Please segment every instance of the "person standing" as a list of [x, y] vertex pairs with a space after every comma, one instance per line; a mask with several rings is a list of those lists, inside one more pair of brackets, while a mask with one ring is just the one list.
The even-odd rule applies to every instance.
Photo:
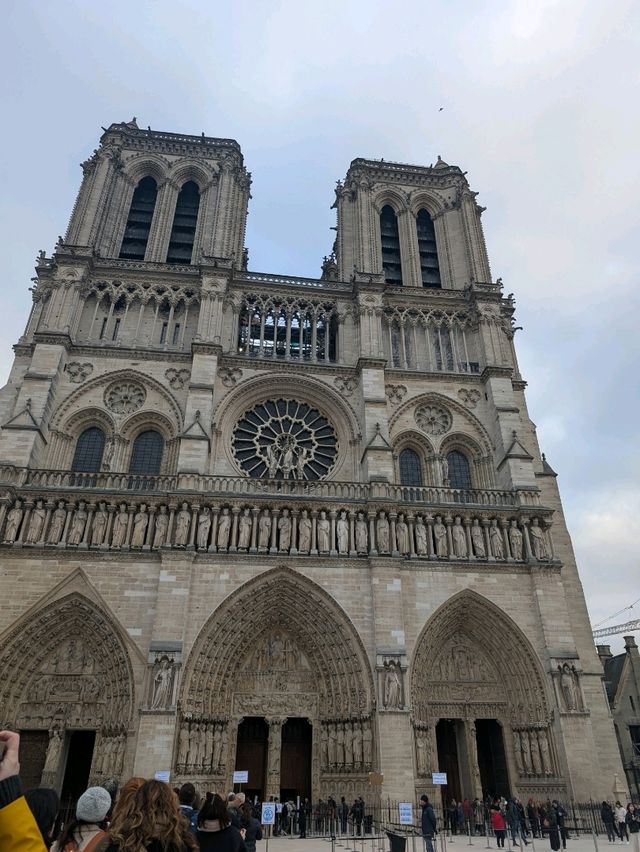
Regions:
[[300, 799], [300, 804], [298, 810], [298, 826], [299, 836], [302, 840], [306, 838], [307, 811], [308, 805], [308, 800], [305, 798], [304, 800]]
[[504, 816], [501, 810], [499, 800], [496, 799], [491, 806], [490, 813], [490, 817], [491, 825], [495, 835], [498, 848], [504, 848], [506, 832], [506, 824]]
[[241, 830], [244, 829], [245, 833], [244, 839], [247, 852], [256, 852], [256, 841], [262, 839], [261, 825], [258, 819], [253, 816], [252, 809], [250, 803], [245, 800], [244, 804], [240, 807], [240, 816]]
[[434, 810], [426, 795], [422, 795], [420, 801], [422, 809], [421, 820], [421, 830], [425, 844], [426, 852], [434, 852], [433, 839], [437, 831], [437, 823]]
[[52, 852], [60, 852], [69, 848], [83, 852], [88, 849], [93, 850], [101, 839], [106, 837], [106, 818], [112, 806], [111, 795], [102, 787], [89, 787], [80, 797], [77, 802], [75, 819], [67, 824], [58, 840], [52, 846]]
[[601, 818], [606, 830], [609, 842], [615, 843], [616, 833], [615, 826], [615, 816], [612, 808], [609, 802], [603, 800], [601, 804]]
[[349, 812], [349, 807], [344, 796], [342, 796], [339, 807], [339, 813], [341, 833], [344, 836], [347, 832], [347, 824]]
[[562, 848], [566, 850], [566, 844], [568, 837], [568, 832], [565, 825], [567, 813], [561, 804], [556, 800], [552, 800], [552, 808], [554, 811], [556, 816], [556, 820], [562, 844]]
[[615, 802], [615, 818], [617, 826], [617, 830], [621, 841], [629, 843], [629, 835], [627, 829], [627, 821], [626, 823], [627, 812], [626, 808], [618, 801]]

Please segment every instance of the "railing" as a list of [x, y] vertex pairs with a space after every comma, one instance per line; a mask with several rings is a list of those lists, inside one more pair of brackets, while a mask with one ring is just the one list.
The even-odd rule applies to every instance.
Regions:
[[330, 281], [292, 276], [284, 276], [255, 272], [236, 271], [234, 274], [234, 281], [240, 281], [277, 286], [313, 288], [319, 290], [341, 290], [349, 292], [353, 289], [350, 284], [342, 282]]
[[158, 495], [170, 495], [176, 492], [203, 494], [214, 496], [241, 495], [291, 497], [307, 499], [337, 499], [362, 502], [372, 500], [440, 506], [492, 507], [498, 508], [540, 507], [539, 491], [535, 490], [462, 489], [434, 486], [408, 486], [379, 482], [366, 483], [334, 480], [259, 479], [243, 476], [223, 476], [189, 473], [149, 476], [110, 472], [86, 473], [64, 470], [34, 469], [0, 464], [0, 484], [13, 485], [21, 488], [61, 490], [88, 490], [118, 492], [148, 491]]

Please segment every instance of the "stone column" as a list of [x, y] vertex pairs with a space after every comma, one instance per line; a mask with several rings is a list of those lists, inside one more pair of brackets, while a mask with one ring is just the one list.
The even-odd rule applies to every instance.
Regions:
[[464, 722], [464, 730], [469, 770], [469, 781], [470, 785], [469, 794], [470, 799], [476, 797], [482, 800], [483, 796], [482, 786], [478, 759], [475, 723], [474, 719], [466, 719]]
[[51, 787], [60, 792], [62, 781], [62, 775], [64, 766], [64, 730], [56, 729], [52, 729], [49, 733], [49, 739], [44, 766], [41, 779], [41, 785], [47, 787]]
[[265, 800], [268, 800], [271, 796], [280, 798], [280, 782], [281, 760], [282, 732], [282, 727], [287, 718], [276, 717], [266, 719], [269, 726], [268, 751], [267, 762], [267, 778], [266, 785]]

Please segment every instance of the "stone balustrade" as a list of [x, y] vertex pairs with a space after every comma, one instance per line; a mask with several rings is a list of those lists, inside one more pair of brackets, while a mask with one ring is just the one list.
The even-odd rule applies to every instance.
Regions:
[[404, 505], [385, 502], [383, 508], [367, 503], [351, 503], [341, 508], [299, 500], [288, 504], [264, 498], [248, 505], [241, 500], [213, 502], [209, 494], [205, 499], [178, 500], [153, 493], [128, 499], [104, 499], [89, 492], [79, 495], [52, 498], [37, 492], [15, 497], [6, 493], [0, 506], [0, 542], [17, 549], [38, 547], [114, 551], [182, 550], [221, 554], [254, 554], [353, 557], [383, 556], [458, 561], [517, 562], [548, 562], [554, 559], [549, 528], [551, 511], [518, 508], [498, 514], [489, 506], [481, 510], [462, 503], [449, 511], [429, 511], [417, 504]]

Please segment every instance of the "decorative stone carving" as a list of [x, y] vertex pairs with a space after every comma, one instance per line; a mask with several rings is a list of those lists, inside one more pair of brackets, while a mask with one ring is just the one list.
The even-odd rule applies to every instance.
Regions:
[[165, 376], [171, 388], [175, 390], [182, 389], [190, 377], [190, 372], [187, 368], [180, 369], [170, 368], [165, 371]]
[[502, 560], [504, 557], [504, 545], [502, 532], [498, 527], [497, 520], [493, 519], [489, 528], [489, 535], [491, 554], [495, 559]]
[[206, 550], [209, 543], [209, 537], [211, 526], [211, 514], [209, 508], [205, 506], [203, 507], [198, 516], [197, 535], [197, 546], [198, 550]]
[[582, 698], [579, 683], [579, 675], [575, 665], [564, 662], [557, 667], [561, 701], [561, 709], [568, 713], [583, 712], [583, 707]]
[[377, 547], [379, 553], [384, 554], [389, 554], [389, 533], [390, 529], [388, 520], [387, 520], [385, 512], [381, 512], [376, 525]]
[[250, 547], [252, 527], [252, 521], [249, 508], [245, 508], [239, 519], [238, 526], [238, 550], [247, 551]]
[[433, 528], [435, 543], [435, 552], [436, 556], [445, 558], [448, 557], [448, 550], [447, 533], [445, 525], [442, 522], [441, 516], [436, 516]]
[[161, 709], [167, 709], [171, 706], [173, 694], [173, 686], [175, 671], [174, 662], [167, 656], [163, 656], [157, 662], [153, 672], [152, 685], [151, 708], [156, 710]]
[[4, 544], [12, 544], [16, 541], [24, 513], [21, 500], [16, 500], [13, 508], [8, 511], [4, 535]]
[[42, 500], [38, 500], [31, 512], [28, 529], [25, 538], [25, 543], [33, 545], [37, 544], [41, 540], [43, 532], [46, 515], [46, 511]]
[[92, 374], [94, 367], [90, 362], [83, 362], [73, 361], [67, 363], [65, 366], [65, 371], [68, 375], [71, 382], [80, 384]]
[[399, 663], [395, 661], [391, 660], [384, 663], [384, 687], [383, 702], [386, 709], [399, 709], [402, 705], [402, 671]]
[[534, 518], [529, 528], [529, 532], [533, 554], [538, 561], [545, 561], [549, 559], [549, 554], [547, 546], [545, 533], [544, 529], [540, 526], [537, 518]]
[[291, 537], [292, 527], [288, 509], [282, 509], [282, 515], [278, 521], [279, 541], [279, 550], [282, 552], [288, 552], [291, 546]]
[[140, 548], [144, 545], [146, 533], [149, 521], [149, 516], [146, 510], [146, 504], [142, 504], [134, 517], [133, 525], [133, 529], [131, 541], [131, 547]]
[[232, 440], [232, 448], [238, 466], [251, 477], [288, 478], [313, 480], [324, 478], [335, 465], [338, 446], [334, 428], [328, 419], [310, 405], [293, 400], [278, 399], [257, 405], [243, 416], [234, 429]]
[[347, 554], [349, 549], [349, 522], [347, 518], [347, 512], [342, 510], [336, 524], [337, 549], [339, 554]]
[[396, 539], [398, 552], [404, 556], [408, 555], [410, 550], [409, 533], [409, 529], [407, 523], [406, 523], [404, 514], [400, 514], [396, 526]]
[[312, 523], [308, 516], [308, 511], [303, 508], [298, 525], [299, 537], [298, 552], [305, 554], [309, 552], [311, 544]]
[[146, 398], [146, 392], [142, 384], [135, 382], [116, 382], [107, 387], [104, 394], [104, 399], [106, 407], [116, 414], [120, 415], [133, 413], [141, 408]]
[[264, 509], [259, 519], [258, 526], [258, 547], [259, 551], [264, 552], [268, 550], [271, 531], [271, 517], [268, 509]]
[[166, 545], [168, 528], [168, 517], [166, 513], [166, 507], [161, 505], [155, 519], [155, 525], [152, 546], [154, 549], [158, 549]]
[[512, 558], [517, 561], [523, 561], [523, 536], [517, 525], [517, 520], [512, 520], [510, 524], [508, 535]]
[[326, 516], [326, 512], [324, 510], [320, 512], [320, 516], [317, 522], [317, 535], [318, 551], [322, 553], [327, 553], [331, 550], [330, 539], [330, 523]]
[[217, 540], [217, 546], [218, 550], [226, 550], [229, 545], [229, 541], [231, 526], [231, 517], [229, 513], [229, 509], [224, 507], [218, 521]]
[[415, 409], [415, 420], [418, 426], [426, 433], [433, 436], [438, 436], [446, 433], [451, 429], [452, 421], [452, 417], [449, 411], [444, 406], [436, 405], [422, 405]]
[[385, 386], [385, 392], [389, 402], [393, 405], [398, 405], [403, 401], [407, 394], [407, 390], [406, 386], [399, 384], [397, 385], [389, 384]]
[[367, 522], [362, 512], [359, 512], [356, 519], [355, 528], [355, 535], [356, 551], [358, 555], [364, 554], [368, 554], [368, 535]]
[[47, 544], [57, 544], [61, 541], [65, 525], [67, 514], [64, 501], [59, 501], [56, 508], [52, 514], [52, 516], [47, 536]]
[[336, 376], [334, 379], [334, 384], [338, 391], [345, 396], [351, 396], [356, 388], [358, 387], [358, 380], [356, 377], [348, 376]]
[[92, 527], [90, 543], [92, 547], [97, 547], [103, 545], [105, 538], [105, 533], [108, 521], [108, 514], [106, 510], [106, 504], [102, 501], [94, 514]]
[[88, 518], [88, 514], [86, 510], [86, 503], [80, 500], [78, 507], [74, 513], [69, 529], [67, 540], [67, 545], [76, 546], [80, 545], [83, 539], [84, 533]]
[[468, 555], [467, 543], [465, 530], [461, 523], [461, 519], [458, 515], [454, 520], [454, 524], [452, 528], [452, 534], [453, 552], [456, 557], [466, 559]]
[[430, 728], [415, 725], [414, 730], [416, 753], [416, 762], [417, 774], [422, 777], [430, 775], [432, 771], [431, 740]]
[[470, 531], [473, 549], [476, 558], [480, 558], [482, 559], [486, 558], [486, 549], [483, 531], [479, 524], [479, 520], [474, 517]]
[[175, 534], [174, 543], [176, 547], [185, 547], [187, 546], [191, 520], [191, 515], [187, 502], [182, 502], [180, 511], [177, 513], [176, 518]]
[[218, 374], [224, 386], [229, 388], [233, 387], [241, 380], [243, 373], [240, 368], [232, 367], [219, 367]]
[[416, 519], [415, 528], [415, 535], [416, 553], [420, 556], [424, 556], [428, 554], [427, 545], [427, 529], [421, 516]]
[[481, 393], [476, 388], [472, 389], [460, 388], [458, 391], [458, 397], [468, 408], [472, 409], [476, 407], [481, 397]]
[[119, 511], [115, 514], [113, 522], [111, 547], [116, 548], [125, 546], [128, 523], [128, 516], [126, 504], [122, 503], [119, 508]]

